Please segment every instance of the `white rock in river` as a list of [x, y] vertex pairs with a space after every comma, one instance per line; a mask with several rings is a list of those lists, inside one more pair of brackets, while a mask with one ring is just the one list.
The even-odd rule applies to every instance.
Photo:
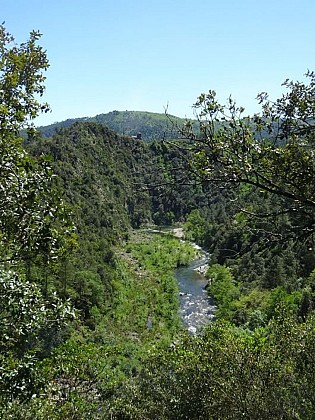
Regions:
[[193, 326], [191, 326], [188, 328], [188, 332], [192, 334], [196, 334], [197, 330], [197, 328]]

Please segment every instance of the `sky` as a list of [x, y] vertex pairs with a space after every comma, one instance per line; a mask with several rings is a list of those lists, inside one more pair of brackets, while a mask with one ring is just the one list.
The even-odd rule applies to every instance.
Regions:
[[184, 117], [193, 117], [193, 105], [201, 93], [214, 89], [220, 102], [225, 103], [230, 94], [250, 115], [260, 110], [256, 97], [259, 92], [267, 91], [274, 100], [285, 91], [281, 85], [286, 79], [303, 81], [306, 70], [315, 70], [315, 0], [307, 0], [132, 0], [0, 0], [0, 20], [19, 43], [27, 41], [30, 30], [39, 30], [43, 35], [39, 42], [47, 52], [50, 67], [46, 74], [46, 89], [44, 100], [50, 104], [51, 112], [38, 118], [35, 124], [46, 125], [69, 118], [91, 116], [116, 110], [132, 110], [164, 113], [166, 107], [169, 114]]

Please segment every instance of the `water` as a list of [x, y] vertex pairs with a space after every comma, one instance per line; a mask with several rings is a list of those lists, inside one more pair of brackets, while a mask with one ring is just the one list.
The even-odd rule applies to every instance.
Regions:
[[[175, 274], [180, 290], [180, 310], [182, 318], [190, 334], [194, 335], [204, 326], [211, 322], [214, 318], [214, 314], [216, 307], [213, 300], [209, 296], [205, 288], [207, 284], [207, 280], [202, 273], [208, 261], [208, 254], [199, 247], [200, 246], [195, 245], [196, 249], [200, 250], [201, 256], [199, 259], [195, 260], [187, 267], [181, 267], [175, 270]], [[166, 227], [160, 228], [158, 229], [148, 229], [146, 230], [152, 233], [173, 233], [173, 235], [181, 239], [184, 235], [182, 228]]]
[[187, 267], [180, 267], [175, 272], [175, 276], [178, 282], [180, 293], [180, 309], [183, 320], [188, 330], [191, 334], [195, 334], [204, 326], [213, 320], [216, 307], [212, 299], [208, 295], [205, 289], [208, 281], [198, 269], [202, 271], [203, 266], [207, 263], [208, 257], [206, 253], [203, 253], [202, 257], [194, 261]]

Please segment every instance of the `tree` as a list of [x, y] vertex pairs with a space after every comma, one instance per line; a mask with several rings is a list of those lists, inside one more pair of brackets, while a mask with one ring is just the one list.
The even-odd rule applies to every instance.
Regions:
[[32, 395], [37, 387], [40, 388], [45, 383], [44, 378], [37, 377], [38, 360], [48, 356], [50, 352], [62, 339], [60, 333], [74, 316], [68, 302], [62, 303], [54, 293], [49, 299], [45, 299], [37, 286], [19, 277], [11, 271], [0, 270], [0, 297], [1, 301], [0, 314], [0, 366], [1, 374], [0, 397], [0, 406], [3, 397], [10, 398], [17, 396], [26, 399]]
[[181, 132], [187, 140], [187, 147], [192, 155], [189, 165], [192, 172], [204, 183], [216, 183], [223, 187], [236, 187], [242, 184], [246, 184], [264, 194], [269, 194], [278, 197], [278, 203], [273, 212], [254, 214], [259, 217], [270, 216], [290, 215], [291, 224], [290, 235], [301, 238], [309, 237], [315, 231], [315, 166], [314, 153], [315, 131], [315, 72], [307, 72], [307, 82], [303, 83], [286, 80], [283, 84], [288, 91], [273, 103], [265, 92], [257, 96], [263, 112], [252, 117], [244, 117], [244, 108], [237, 106], [230, 96], [227, 105], [222, 105], [217, 101], [215, 92], [211, 90], [206, 94], [200, 95], [195, 105], [196, 112], [200, 128], [200, 134], [194, 134], [192, 125], [189, 121]]
[[43, 156], [32, 158], [25, 150], [22, 139], [19, 134], [22, 129], [26, 129], [30, 136], [34, 136], [35, 130], [32, 121], [41, 112], [48, 112], [48, 105], [37, 100], [44, 94], [44, 77], [43, 73], [48, 67], [48, 62], [45, 51], [37, 43], [41, 35], [36, 31], [31, 32], [29, 40], [19, 45], [15, 43], [14, 39], [1, 24], [0, 29], [0, 187], [0, 262], [14, 264], [24, 261], [29, 266], [30, 260], [43, 256], [47, 262], [56, 256], [56, 251], [64, 245], [63, 234], [67, 232], [72, 236], [73, 226], [67, 219], [65, 207], [58, 192], [54, 188], [54, 178], [49, 159]]
[[[53, 348], [58, 344], [60, 333], [73, 315], [68, 303], [62, 303], [54, 294], [48, 293], [47, 283], [49, 264], [62, 255], [70, 242], [74, 239], [74, 226], [69, 220], [67, 209], [60, 197], [49, 159], [43, 156], [31, 157], [25, 150], [20, 133], [21, 129], [26, 129], [29, 135], [34, 138], [35, 130], [32, 121], [40, 112], [47, 112], [48, 106], [37, 99], [43, 95], [45, 78], [42, 73], [49, 67], [46, 54], [37, 43], [40, 33], [32, 31], [28, 41], [19, 45], [15, 43], [14, 39], [0, 24], [0, 265], [0, 369], [1, 373], [0, 406], [3, 407], [6, 401], [14, 398], [27, 399], [43, 385], [46, 379], [37, 375], [40, 364], [39, 359], [48, 356]], [[31, 281], [31, 265], [34, 261], [46, 274], [43, 293], [38, 285]]]
[[10, 136], [13, 134], [17, 135], [22, 128], [27, 128], [32, 129], [33, 125], [28, 121], [37, 117], [40, 112], [48, 112], [49, 106], [45, 103], [39, 102], [36, 98], [37, 96], [41, 97], [45, 89], [44, 84], [45, 78], [43, 73], [49, 66], [47, 57], [45, 52], [40, 46], [35, 45], [42, 35], [37, 31], [31, 31], [29, 40], [25, 43], [17, 45], [12, 35], [7, 32], [3, 25], [0, 25], [0, 130], [1, 138]]
[[314, 415], [314, 342], [315, 336], [314, 319], [310, 318], [304, 323], [298, 324], [288, 311], [280, 307], [266, 328], [258, 328], [252, 332], [238, 329], [226, 322], [216, 322], [209, 325], [202, 334], [195, 337], [182, 336], [164, 351], [152, 352], [144, 363], [144, 367], [128, 386], [120, 388], [117, 400], [117, 411], [113, 413], [115, 418], [204, 419], [312, 419]]

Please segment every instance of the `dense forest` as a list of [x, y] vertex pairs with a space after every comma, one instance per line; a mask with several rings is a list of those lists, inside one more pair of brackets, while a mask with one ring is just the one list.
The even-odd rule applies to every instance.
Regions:
[[[45, 51], [38, 45], [40, 34], [32, 31], [27, 42], [17, 45], [2, 25], [0, 31], [0, 142], [1, 156], [0, 179], [0, 330], [0, 419], [25, 419], [313, 419], [315, 407], [315, 318], [315, 256], [314, 252], [315, 206], [314, 123], [315, 75], [309, 71], [306, 83], [286, 81], [287, 93], [274, 103], [265, 95], [260, 96], [262, 114], [244, 118], [243, 111], [232, 100], [224, 106], [217, 102], [215, 92], [202, 93], [195, 104], [196, 121], [187, 121], [159, 114], [115, 111], [92, 118], [74, 119], [36, 130], [31, 122], [39, 113], [49, 110], [41, 101], [48, 62]], [[173, 273], [176, 268], [187, 264], [197, 256], [193, 241], [209, 252], [207, 291], [217, 304], [215, 320], [196, 335], [188, 334], [179, 313], [179, 289]], [[179, 226], [185, 231], [185, 242], [168, 234], [153, 234], [148, 227]]]

